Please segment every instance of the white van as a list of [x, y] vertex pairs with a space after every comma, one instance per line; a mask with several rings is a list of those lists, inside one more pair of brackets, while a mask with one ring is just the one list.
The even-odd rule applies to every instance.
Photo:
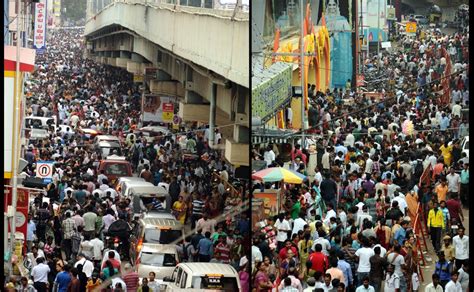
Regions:
[[171, 277], [165, 277], [163, 280], [166, 285], [166, 291], [175, 291], [192, 289], [196, 291], [200, 291], [211, 290], [231, 292], [237, 291], [241, 291], [241, 287], [238, 273], [231, 265], [219, 263], [179, 263], [174, 270]]
[[119, 193], [121, 194], [121, 190], [122, 190], [125, 183], [125, 182], [136, 181], [141, 182], [145, 182], [145, 179], [144, 179], [140, 177], [120, 177], [118, 180], [115, 190]]
[[54, 128], [54, 132], [56, 132], [56, 117], [44, 117], [32, 116], [29, 116], [25, 117], [25, 128], [31, 129], [32, 128], [49, 130], [49, 126], [53, 126]]
[[155, 186], [151, 183], [144, 181], [128, 181], [124, 183], [120, 195], [126, 198], [130, 198], [133, 204], [134, 200], [134, 196], [139, 196], [143, 204], [149, 210], [152, 203], [154, 199], [162, 198], [164, 210], [155, 212], [162, 212], [171, 213], [171, 198], [168, 192], [162, 187]]

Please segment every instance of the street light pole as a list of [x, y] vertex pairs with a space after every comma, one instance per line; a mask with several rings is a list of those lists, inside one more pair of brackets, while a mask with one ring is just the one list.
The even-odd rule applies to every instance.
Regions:
[[377, 63], [378, 61], [377, 68], [378, 72], [380, 72], [380, 63], [381, 63], [379, 59], [380, 57], [380, 39], [381, 35], [380, 30], [380, 0], [376, 0], [378, 1], [378, 12], [377, 25], [378, 29], [377, 34], [378, 32], [377, 45]]
[[[16, 135], [19, 135], [20, 121], [19, 122], [20, 113], [19, 106], [21, 93], [20, 80], [20, 51], [21, 37], [20, 26], [22, 22], [22, 8], [21, 1], [16, 0], [16, 4], [18, 8], [16, 36], [16, 64], [14, 105], [15, 105], [13, 126], [13, 135], [14, 143], [12, 157], [13, 162], [12, 169], [12, 204], [13, 216], [11, 220], [10, 239], [10, 257], [9, 261], [10, 275], [13, 275], [13, 269], [12, 258], [15, 248], [16, 215], [17, 203], [17, 197], [18, 183], [17, 178], [19, 158], [18, 156], [19, 150], [19, 143], [20, 138]], [[8, 230], [4, 231], [8, 233]]]
[[305, 76], [304, 71], [305, 73], [304, 62], [304, 34], [303, 36], [304, 30], [304, 22], [303, 17], [304, 19], [303, 6], [303, 0], [300, 0], [300, 8], [301, 10], [300, 15], [301, 27], [301, 31], [300, 36], [301, 34], [300, 47], [300, 57], [301, 79], [301, 86], [302, 92], [301, 90], [302, 95], [301, 100], [301, 121], [302, 137], [302, 141], [301, 146], [303, 150], [305, 146], [305, 106], [304, 102], [305, 96]]

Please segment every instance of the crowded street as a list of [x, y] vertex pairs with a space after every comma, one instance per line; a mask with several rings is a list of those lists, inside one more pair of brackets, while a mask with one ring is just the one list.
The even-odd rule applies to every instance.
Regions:
[[[350, 81], [339, 88], [318, 89], [324, 81], [306, 80], [308, 89], [307, 126], [300, 126], [299, 99], [275, 110], [283, 113], [267, 123], [269, 129], [256, 129], [252, 135], [258, 137], [252, 145], [253, 206], [265, 206], [265, 212], [260, 212], [252, 218], [252, 282], [257, 291], [444, 291], [469, 291], [469, 207], [469, 28], [465, 26], [428, 25], [407, 17], [405, 22], [395, 22], [388, 44], [382, 49], [364, 47], [358, 70], [364, 77], [354, 87]], [[286, 43], [278, 45], [283, 39], [277, 30], [273, 55], [285, 62], [291, 62], [286, 51]], [[326, 19], [329, 30], [333, 13], [341, 18], [334, 2], [329, 0]], [[459, 24], [464, 22], [469, 12], [460, 7], [456, 17]], [[316, 55], [314, 63], [324, 64], [325, 60]], [[305, 25], [312, 17], [308, 7]], [[332, 78], [340, 77], [339, 71], [332, 71]], [[296, 70], [292, 81], [303, 75]], [[409, 25], [416, 27], [416, 31], [409, 32]], [[300, 66], [297, 58], [292, 66]]]
[[[131, 291], [148, 286], [151, 291], [159, 291], [165, 277], [170, 277], [178, 262], [224, 263], [238, 270], [245, 270], [247, 259], [249, 224], [243, 205], [244, 184], [232, 176], [231, 168], [220, 153], [207, 147], [208, 129], [192, 123], [182, 125], [177, 132], [163, 126], [150, 124], [139, 127], [141, 97], [131, 74], [122, 69], [98, 64], [81, 56], [84, 46], [82, 39], [83, 29], [58, 29], [51, 32], [48, 51], [36, 59], [37, 68], [26, 82], [27, 116], [30, 142], [23, 156], [28, 163], [24, 171], [25, 180], [36, 175], [36, 167], [44, 161], [53, 161], [53, 173], [51, 183], [45, 184], [44, 190], [30, 199], [24, 262], [17, 262], [10, 282], [20, 285], [20, 266], [28, 270], [26, 278], [34, 283], [37, 291], [65, 291], [71, 279], [78, 277], [80, 286], [89, 289], [97, 286], [113, 288], [120, 284]], [[44, 288], [37, 284], [38, 273], [47, 277]], [[234, 291], [238, 284], [229, 280], [226, 290]], [[44, 136], [33, 136], [36, 129], [44, 132]], [[156, 127], [157, 132], [146, 131]]]
[[[17, 221], [14, 246], [5, 248], [4, 291], [44, 292], [49, 291], [171, 291], [183, 288], [237, 291], [249, 286], [248, 278], [250, 243], [249, 189], [247, 176], [235, 175], [236, 170], [249, 156], [241, 153], [228, 159], [225, 144], [234, 123], [217, 124], [214, 117], [208, 115], [195, 120], [178, 117], [180, 96], [162, 98], [153, 96], [149, 76], [143, 77], [143, 72], [131, 73], [127, 68], [105, 64], [91, 56], [92, 41], [87, 41], [84, 27], [48, 26], [45, 50], [36, 53], [33, 70], [23, 76], [24, 100], [22, 107], [20, 164], [18, 174], [6, 186], [8, 194], [17, 200], [17, 210], [24, 210], [25, 223]], [[11, 243], [10, 234], [5, 229], [5, 242]]]

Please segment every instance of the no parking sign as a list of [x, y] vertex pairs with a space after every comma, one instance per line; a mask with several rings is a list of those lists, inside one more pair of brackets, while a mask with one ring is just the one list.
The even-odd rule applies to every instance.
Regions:
[[36, 164], [36, 177], [43, 179], [45, 182], [49, 182], [52, 181], [53, 171], [53, 166], [54, 162], [52, 161], [38, 161]]

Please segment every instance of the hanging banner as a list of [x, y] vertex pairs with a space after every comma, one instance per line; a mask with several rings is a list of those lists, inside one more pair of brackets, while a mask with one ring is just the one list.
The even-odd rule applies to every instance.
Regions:
[[47, 9], [45, 0], [40, 0], [40, 2], [35, 4], [35, 14], [34, 33], [33, 46], [37, 51], [38, 54], [42, 54], [46, 48], [46, 31]]
[[416, 22], [408, 22], [406, 25], [406, 33], [416, 33], [417, 29], [417, 25]]
[[[143, 114], [143, 122], [167, 122], [169, 123], [173, 121], [174, 111], [174, 105], [172, 102], [173, 99], [170, 97], [162, 97], [155, 95], [151, 94], [147, 94], [144, 98], [143, 109], [142, 108]], [[172, 104], [172, 109], [170, 113], [170, 108], [169, 104]], [[164, 114], [164, 106], [166, 109], [166, 114]]]
[[[17, 204], [16, 217], [15, 215], [16, 221], [16, 232], [20, 232], [24, 234], [25, 240], [27, 236], [27, 225], [29, 202], [29, 191], [18, 187], [17, 192]], [[8, 186], [4, 186], [4, 212], [6, 213], [8, 210], [8, 206], [12, 206], [12, 188]], [[9, 230], [10, 232], [10, 225]]]

